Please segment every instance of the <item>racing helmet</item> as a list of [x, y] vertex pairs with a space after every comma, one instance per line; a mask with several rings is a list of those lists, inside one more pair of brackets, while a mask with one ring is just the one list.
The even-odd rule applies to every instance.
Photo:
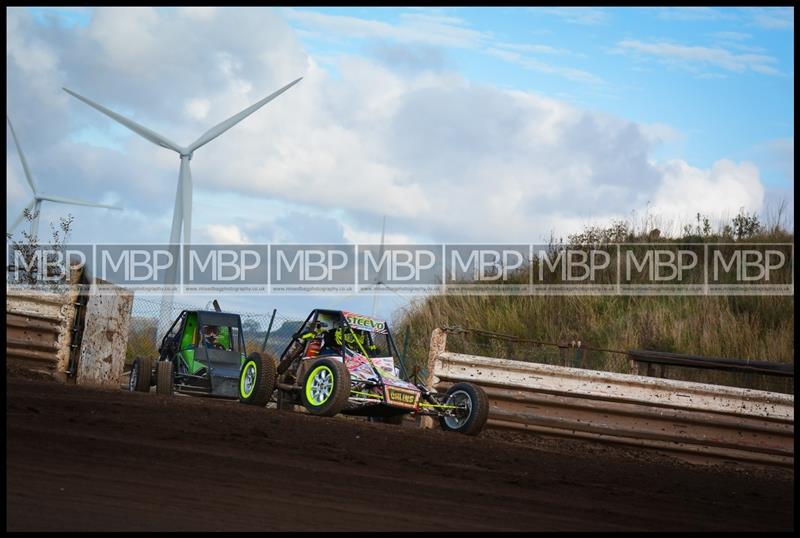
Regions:
[[212, 344], [216, 344], [219, 336], [219, 328], [214, 325], [204, 325], [202, 328], [202, 335], [208, 342]]

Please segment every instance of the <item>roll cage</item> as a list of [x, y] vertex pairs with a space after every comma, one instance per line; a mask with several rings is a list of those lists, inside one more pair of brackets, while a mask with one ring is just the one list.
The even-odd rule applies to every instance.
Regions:
[[[373, 334], [385, 334], [389, 355], [395, 358], [400, 358], [397, 348], [388, 326], [385, 322], [368, 317], [338, 310], [315, 309], [309, 315], [298, 330], [294, 334], [282, 353], [278, 369], [279, 373], [283, 371], [295, 357], [288, 355], [292, 349], [301, 344], [304, 352], [308, 343], [304, 341], [303, 336], [313, 332], [318, 335], [325, 334], [328, 338], [336, 331], [342, 329], [345, 333], [345, 337], [339, 346], [339, 354], [344, 361], [348, 349], [362, 355], [369, 360], [373, 357], [367, 350], [364, 340], [368, 339], [366, 343], [370, 344], [374, 342]], [[406, 372], [402, 361], [398, 360], [396, 362], [400, 370], [401, 376], [406, 379]], [[325, 328], [321, 330], [317, 330], [318, 323]], [[348, 313], [352, 319], [355, 323], [348, 321]], [[353, 337], [347, 342], [348, 335]]]
[[[182, 310], [162, 339], [159, 348], [159, 361], [169, 360], [173, 363], [177, 390], [201, 390], [215, 393], [222, 388], [222, 377], [236, 377], [242, 361], [246, 354], [245, 341], [239, 314], [210, 311]], [[201, 330], [205, 326], [215, 326], [219, 328], [218, 342], [219, 348], [208, 347], [205, 342]]]

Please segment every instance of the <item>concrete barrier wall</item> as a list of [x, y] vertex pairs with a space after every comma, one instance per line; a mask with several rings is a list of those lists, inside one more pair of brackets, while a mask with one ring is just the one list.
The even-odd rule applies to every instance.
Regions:
[[[121, 381], [125, 359], [133, 300], [132, 292], [116, 286], [112, 286], [96, 279], [91, 285], [90, 293], [87, 298], [78, 364], [76, 374], [76, 383], [82, 384], [118, 386]], [[98, 284], [103, 292], [99, 294]]]
[[81, 384], [119, 386], [124, 365], [133, 299], [133, 294], [128, 290], [93, 279], [88, 293], [82, 293], [77, 281], [72, 283], [65, 292], [59, 293], [7, 288], [7, 330], [6, 359], [7, 369], [20, 370], [50, 376], [61, 382], [74, 382]]

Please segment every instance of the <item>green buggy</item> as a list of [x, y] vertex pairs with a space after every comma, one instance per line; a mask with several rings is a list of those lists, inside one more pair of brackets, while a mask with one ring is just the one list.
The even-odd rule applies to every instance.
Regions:
[[249, 403], [265, 405], [274, 385], [274, 362], [265, 355], [255, 352], [247, 356], [240, 315], [232, 313], [200, 310], [191, 311], [184, 309], [173, 323], [161, 341], [158, 360], [154, 361], [148, 357], [138, 357], [133, 361], [128, 388], [132, 391], [149, 392], [152, 386], [156, 386], [157, 393], [167, 395], [177, 392], [235, 399], [241, 397], [240, 374], [243, 366], [251, 362], [258, 363], [258, 371], [265, 374], [264, 383], [259, 383], [259, 391], [251, 390]]

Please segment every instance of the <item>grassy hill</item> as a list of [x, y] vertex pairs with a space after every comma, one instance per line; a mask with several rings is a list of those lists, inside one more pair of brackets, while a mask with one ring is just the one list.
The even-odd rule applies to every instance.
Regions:
[[[438, 295], [415, 302], [395, 318], [393, 326], [399, 346], [409, 332], [407, 356], [410, 364], [425, 365], [431, 331], [438, 326], [458, 326], [507, 334], [530, 339], [559, 343], [580, 340], [584, 345], [617, 350], [644, 349], [709, 356], [794, 363], [794, 296], [788, 296], [502, 296], [476, 296]], [[708, 221], [698, 216], [695, 226], [686, 226], [671, 237], [655, 228], [634, 232], [628, 223], [617, 222], [606, 228], [591, 227], [567, 239], [569, 245], [591, 245], [620, 242], [632, 243], [641, 242], [793, 242], [793, 234], [780, 225], [762, 226], [757, 217], [744, 214], [738, 216], [713, 233]], [[452, 338], [454, 350], [517, 358], [528, 353], [547, 363], [547, 349], [513, 349], [502, 343], [480, 338]], [[526, 283], [529, 274], [526, 269], [514, 275], [514, 279]]]

